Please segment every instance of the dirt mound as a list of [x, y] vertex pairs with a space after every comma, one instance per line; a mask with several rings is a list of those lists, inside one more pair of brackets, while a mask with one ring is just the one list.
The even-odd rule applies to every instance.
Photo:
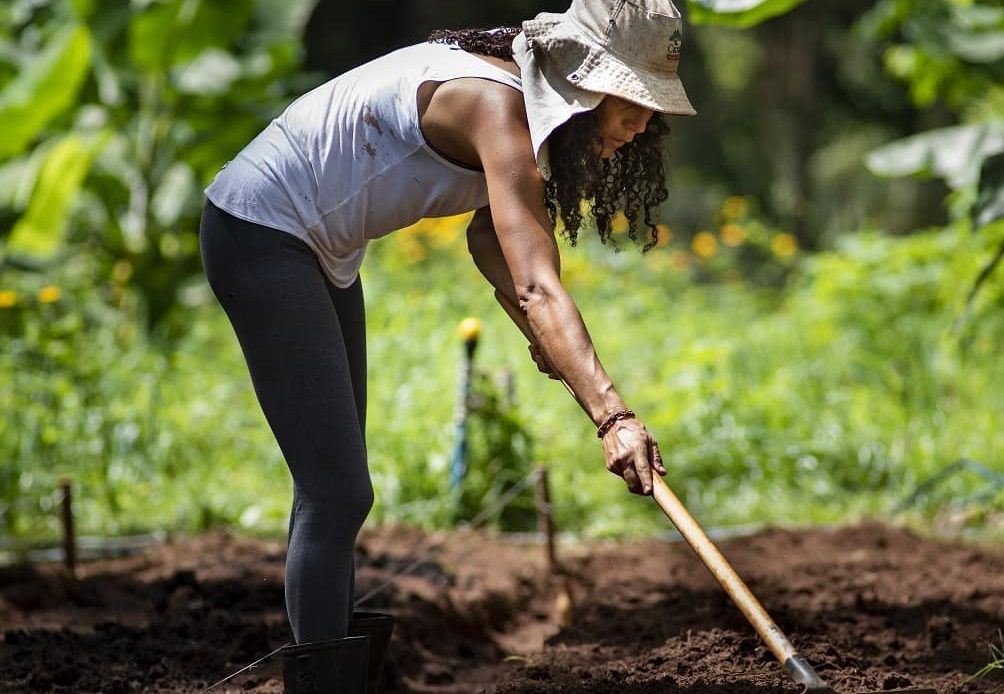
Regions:
[[[365, 595], [404, 569], [407, 573], [376, 594], [364, 607], [392, 612], [398, 621], [385, 675], [385, 692], [607, 693], [676, 692], [768, 693], [798, 692], [686, 545], [656, 541], [577, 544], [561, 548], [566, 576], [551, 576], [544, 570], [542, 547], [486, 533], [456, 532], [425, 533], [411, 528], [385, 527], [364, 532], [359, 555], [358, 595]], [[86, 563], [75, 581], [66, 580], [55, 565], [0, 567], [0, 692], [194, 693], [291, 640], [283, 609], [283, 543], [213, 534], [159, 545], [136, 556]], [[723, 550], [794, 643], [826, 679], [844, 691], [932, 685], [940, 692], [990, 693], [1004, 688], [1004, 676], [965, 683], [988, 659], [987, 645], [1004, 625], [1004, 556], [999, 551], [924, 539], [904, 531], [875, 525], [833, 530], [771, 530], [721, 543]], [[212, 691], [276, 694], [282, 691], [278, 665], [273, 658]]]

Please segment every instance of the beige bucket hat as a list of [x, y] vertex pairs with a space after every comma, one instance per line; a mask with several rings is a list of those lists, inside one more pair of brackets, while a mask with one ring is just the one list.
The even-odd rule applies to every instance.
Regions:
[[522, 24], [523, 31], [513, 41], [514, 58], [520, 66], [531, 136], [539, 168], [545, 178], [550, 178], [546, 139], [555, 129], [574, 115], [595, 108], [606, 94], [614, 95], [662, 113], [682, 115], [696, 115], [678, 75], [683, 25], [682, 16], [671, 0], [574, 0], [565, 14], [542, 13]]

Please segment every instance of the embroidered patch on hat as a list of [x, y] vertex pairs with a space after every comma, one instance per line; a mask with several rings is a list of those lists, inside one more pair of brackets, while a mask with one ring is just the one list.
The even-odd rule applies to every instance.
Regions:
[[667, 59], [679, 59], [682, 48], [682, 32], [676, 29], [670, 37], [667, 54]]

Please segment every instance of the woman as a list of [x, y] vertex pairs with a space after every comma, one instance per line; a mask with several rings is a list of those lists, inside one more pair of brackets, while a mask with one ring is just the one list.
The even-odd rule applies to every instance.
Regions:
[[366, 640], [350, 638], [352, 613], [354, 540], [374, 500], [365, 450], [366, 372], [363, 300], [358, 272], [368, 242], [420, 219], [476, 210], [468, 230], [470, 254], [529, 343], [539, 369], [563, 381], [598, 428], [608, 469], [622, 477], [632, 493], [652, 494], [652, 473], [666, 474], [656, 442], [615, 389], [599, 361], [578, 310], [561, 283], [554, 225], [559, 216], [573, 244], [582, 221], [579, 203], [588, 199], [602, 239], [608, 239], [613, 212], [623, 208], [630, 221], [630, 238], [655, 243], [654, 209], [666, 196], [659, 139], [668, 129], [654, 113], [694, 114], [677, 74], [683, 22], [671, 0], [575, 0], [565, 14], [542, 14], [515, 30], [437, 32], [429, 42], [396, 51], [339, 76], [296, 100], [221, 171], [208, 189], [200, 236], [207, 277], [238, 335], [260, 403], [293, 475], [294, 494], [286, 569], [287, 610], [298, 646], [287, 652], [286, 691], [363, 691], [366, 673], [347, 674]]

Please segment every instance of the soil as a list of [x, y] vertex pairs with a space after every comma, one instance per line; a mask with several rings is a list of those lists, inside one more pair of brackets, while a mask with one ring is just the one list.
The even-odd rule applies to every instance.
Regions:
[[[656, 540], [565, 544], [559, 547], [565, 574], [547, 572], [541, 544], [480, 532], [427, 532], [405, 527], [383, 527], [365, 531], [359, 545], [357, 595], [364, 595], [404, 568], [411, 569], [368, 601], [366, 608], [391, 612], [398, 620], [384, 675], [384, 692], [605, 693], [677, 692], [782, 694], [798, 692], [687, 545]], [[283, 542], [216, 533], [157, 545], [130, 557], [84, 562], [72, 580], [55, 563], [0, 567], [0, 692], [121, 693], [140, 692], [195, 693], [291, 640], [283, 609]], [[768, 530], [719, 544], [799, 650], [839, 692], [926, 686], [941, 692], [1004, 692], [1002, 671], [967, 684], [966, 679], [989, 661], [988, 643], [998, 644], [1004, 621], [1004, 554], [998, 549], [927, 539], [901, 529], [870, 525], [838, 529]], [[282, 691], [280, 664], [273, 658], [217, 687], [212, 692], [276, 694]]]

